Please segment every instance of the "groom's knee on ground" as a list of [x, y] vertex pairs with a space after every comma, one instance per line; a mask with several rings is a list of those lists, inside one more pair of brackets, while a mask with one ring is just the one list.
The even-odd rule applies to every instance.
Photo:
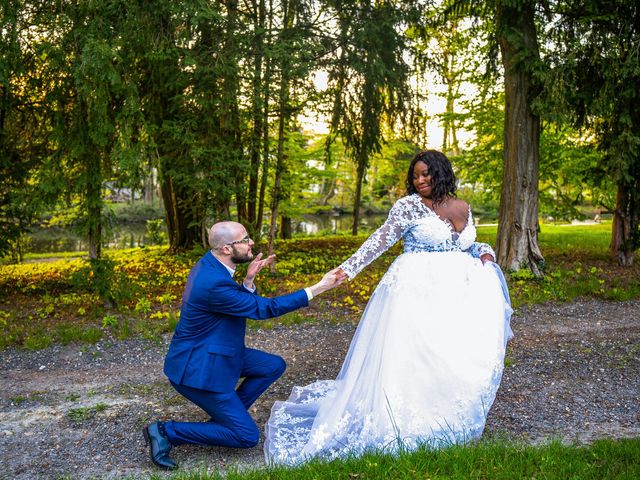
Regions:
[[259, 429], [255, 424], [251, 426], [243, 426], [242, 428], [238, 428], [235, 433], [239, 448], [250, 448], [254, 447], [258, 444], [260, 436]]
[[287, 365], [285, 361], [282, 357], [278, 356], [276, 356], [276, 358], [273, 364], [273, 375], [277, 378], [279, 378], [285, 372]]

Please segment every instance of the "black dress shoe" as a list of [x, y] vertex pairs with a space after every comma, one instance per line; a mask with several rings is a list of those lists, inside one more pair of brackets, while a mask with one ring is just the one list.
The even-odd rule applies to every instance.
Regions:
[[169, 453], [172, 447], [172, 446], [166, 434], [163, 423], [158, 421], [150, 424], [146, 427], [143, 430], [144, 437], [150, 448], [150, 456], [153, 463], [159, 467], [166, 470], [173, 470], [177, 468], [177, 464], [169, 457]]

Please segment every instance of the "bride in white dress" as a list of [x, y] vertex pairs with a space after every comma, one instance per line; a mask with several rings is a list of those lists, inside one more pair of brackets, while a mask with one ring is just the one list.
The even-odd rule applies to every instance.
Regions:
[[504, 277], [493, 262], [495, 255], [488, 245], [475, 243], [476, 231], [468, 204], [455, 197], [455, 177], [449, 161], [442, 153], [432, 150], [419, 153], [412, 161], [407, 178], [408, 194], [394, 204], [385, 223], [340, 267], [350, 279], [399, 240], [403, 239], [404, 251], [391, 265], [369, 300], [338, 376], [335, 380], [322, 380], [303, 387], [295, 387], [287, 401], [275, 403], [266, 427], [265, 454], [268, 463], [296, 465], [315, 456], [327, 459], [342, 458], [372, 450], [390, 452], [414, 449], [421, 445], [438, 448], [456, 443], [464, 443], [480, 437], [502, 376], [506, 343], [512, 335], [509, 325], [511, 310]]

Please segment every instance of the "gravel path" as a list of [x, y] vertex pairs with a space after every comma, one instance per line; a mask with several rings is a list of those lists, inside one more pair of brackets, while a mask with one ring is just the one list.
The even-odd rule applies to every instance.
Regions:
[[[126, 475], [144, 476], [159, 472], [150, 463], [140, 429], [149, 422], [158, 418], [205, 419], [205, 414], [174, 392], [162, 374], [162, 363], [168, 339], [156, 343], [142, 340], [102, 341], [94, 345], [58, 346], [35, 352], [12, 350], [0, 352], [0, 479], [61, 478], [114, 478]], [[510, 344], [502, 385], [488, 419], [486, 434], [500, 434], [534, 443], [556, 438], [583, 443], [602, 437], [616, 438], [640, 436], [640, 301], [610, 303], [586, 300], [563, 304], [549, 304], [518, 310], [511, 321], [515, 336]], [[351, 325], [317, 322], [282, 328], [249, 332], [246, 344], [282, 355], [290, 366], [284, 376], [252, 407], [252, 414], [260, 426], [264, 425], [274, 400], [286, 398], [294, 384], [305, 384], [321, 378], [333, 378], [337, 374], [355, 328]], [[262, 449], [260, 445], [248, 450], [183, 446], [174, 449], [173, 456], [185, 468], [224, 468], [229, 465], [263, 465]]]

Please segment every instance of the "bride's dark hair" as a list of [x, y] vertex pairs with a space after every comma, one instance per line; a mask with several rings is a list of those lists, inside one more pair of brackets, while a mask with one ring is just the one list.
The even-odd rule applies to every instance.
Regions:
[[456, 196], [456, 180], [451, 163], [444, 154], [436, 150], [426, 150], [416, 154], [409, 167], [406, 180], [407, 194], [412, 194], [417, 192], [413, 184], [413, 176], [414, 168], [417, 162], [424, 162], [428, 167], [428, 172], [431, 177], [432, 193], [432, 198], [434, 203], [439, 203], [446, 199], [447, 196]]

